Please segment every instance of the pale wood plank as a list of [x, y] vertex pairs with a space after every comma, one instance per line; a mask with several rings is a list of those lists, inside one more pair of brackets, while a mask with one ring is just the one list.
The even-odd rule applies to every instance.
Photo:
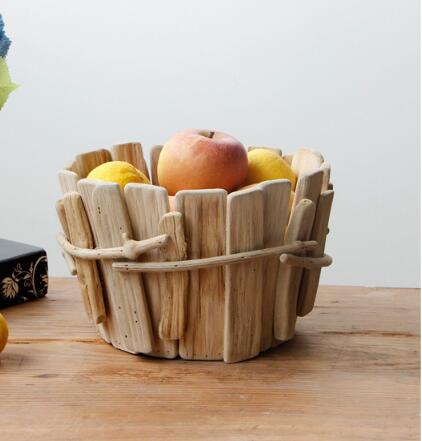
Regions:
[[323, 163], [322, 163], [320, 168], [323, 172], [322, 188], [321, 191], [325, 191], [329, 189], [331, 173], [331, 167], [329, 163], [325, 162]]
[[[264, 233], [263, 246], [267, 248], [279, 245], [283, 245], [286, 226], [289, 213], [289, 204], [291, 189], [291, 184], [289, 180], [274, 180], [262, 183], [259, 186], [263, 193], [264, 213]], [[261, 351], [267, 350], [274, 344], [273, 329], [274, 307], [278, 272], [280, 264], [279, 259], [279, 254], [265, 259], [263, 263], [265, 274], [263, 281], [262, 318]]]
[[[259, 354], [261, 345], [262, 312], [263, 269], [261, 259], [226, 267], [225, 290], [225, 316], [224, 339], [224, 361], [230, 363], [251, 358]], [[226, 250], [228, 254], [263, 248], [264, 234], [264, 208], [263, 193], [261, 189], [257, 188], [230, 193], [227, 200], [227, 229]]]
[[[313, 257], [320, 257], [324, 255], [328, 225], [334, 194], [334, 190], [326, 190], [320, 196], [318, 206], [316, 212], [311, 235], [310, 237], [318, 242], [318, 247], [311, 251], [307, 251], [307, 255]], [[320, 277], [321, 269], [314, 269], [312, 270], [304, 270], [298, 298], [297, 311], [297, 316], [303, 316], [311, 312], [314, 306], [317, 291]]]
[[293, 156], [293, 154], [284, 154], [286, 155], [282, 155], [282, 157], [291, 167]]
[[[147, 239], [155, 236], [159, 234], [159, 222], [163, 215], [168, 212], [169, 208], [167, 191], [163, 188], [147, 184], [128, 184], [125, 188], [125, 196], [129, 214], [131, 220], [133, 231], [133, 238], [137, 240]], [[153, 334], [153, 348], [151, 354], [168, 358], [173, 358], [177, 356], [178, 352], [178, 346], [177, 342], [160, 339], [159, 328], [161, 317], [161, 306], [162, 300], [165, 295], [159, 274], [148, 273], [142, 275], [150, 314]], [[143, 255], [140, 260], [144, 262], [151, 261], [156, 262], [161, 260], [162, 256], [157, 248]]]
[[150, 158], [151, 176], [151, 180], [152, 184], [157, 185], [159, 185], [158, 178], [157, 170], [158, 162], [161, 151], [163, 147], [163, 145], [156, 145], [151, 148], [150, 153]]
[[[91, 317], [95, 324], [100, 324], [106, 320], [106, 313], [103, 298], [102, 287], [97, 267], [96, 261], [89, 261], [82, 259], [75, 259], [79, 284], [84, 297], [86, 297], [90, 305]], [[76, 246], [92, 249], [94, 246], [89, 222], [85, 211], [82, 199], [78, 192], [69, 192], [64, 195], [63, 200], [65, 212], [69, 230], [69, 238], [71, 243]]]
[[[137, 274], [123, 274], [112, 270], [112, 262], [102, 261], [103, 274], [108, 290], [108, 298], [110, 302], [110, 309], [115, 316], [112, 339], [113, 345], [127, 351], [137, 353], [150, 353], [153, 348], [153, 336], [147, 302], [141, 277]], [[99, 247], [112, 247], [124, 245], [123, 234], [132, 237], [132, 231], [126, 206], [120, 188], [118, 184], [103, 183], [97, 185], [93, 192], [93, 204], [95, 208], [94, 218]]]
[[96, 209], [94, 205], [92, 196], [97, 184], [101, 184], [102, 181], [82, 179], [77, 182], [77, 190], [82, 198], [93, 236], [94, 245], [98, 246], [98, 241], [95, 226], [95, 211]]
[[[111, 343], [111, 336], [119, 332], [117, 319], [115, 313], [110, 306], [111, 305], [110, 296], [110, 288], [107, 284], [104, 275], [110, 268], [101, 259], [97, 264], [102, 287], [103, 299], [106, 311], [107, 320], [97, 326], [97, 330], [102, 338], [109, 343]], [[98, 246], [98, 240], [95, 222], [95, 214], [96, 208], [93, 199], [93, 193], [97, 184], [101, 184], [102, 181], [84, 179], [80, 179], [77, 184], [77, 191], [81, 196], [90, 227], [94, 246]]]
[[[215, 268], [192, 271], [189, 276], [189, 300], [188, 321], [183, 339], [179, 341], [179, 354], [182, 358], [210, 360], [218, 360], [223, 358], [224, 312], [224, 267]], [[185, 229], [185, 235], [187, 243], [187, 257], [191, 259], [197, 258], [217, 256], [225, 254], [225, 237], [226, 205], [227, 193], [223, 190], [217, 189], [213, 190], [203, 190], [181, 191], [176, 194], [176, 209], [183, 214]]]
[[[163, 292], [162, 303], [162, 311], [159, 329], [160, 337], [164, 339], [179, 339], [183, 337], [186, 326], [187, 318], [187, 294], [189, 278], [188, 272], [182, 272], [174, 274], [159, 274], [159, 283]], [[168, 234], [171, 238], [171, 242], [164, 248], [160, 250], [162, 259], [167, 261], [182, 260], [186, 258], [186, 244], [182, 214], [178, 212], [172, 212], [166, 214], [161, 218], [158, 229], [160, 234]]]
[[110, 151], [106, 149], [101, 149], [92, 151], [80, 154], [75, 157], [73, 168], [77, 174], [81, 178], [86, 178], [90, 171], [103, 163], [108, 162], [112, 160]]
[[325, 161], [324, 160], [323, 156], [318, 152], [314, 150], [303, 148], [301, 148], [294, 153], [292, 157], [291, 166], [294, 173], [298, 176], [308, 173], [320, 168], [321, 164]]
[[310, 200], [316, 204], [318, 204], [319, 196], [321, 192], [324, 174], [324, 173], [321, 169], [317, 169], [308, 173], [305, 173], [299, 176], [296, 186], [295, 194], [294, 196], [293, 207], [296, 207], [301, 200], [306, 199]]
[[143, 151], [141, 143], [136, 142], [126, 143], [114, 145], [111, 150], [112, 161], [125, 161], [131, 164], [143, 173], [149, 178], [150, 178], [146, 162], [144, 158]]
[[[68, 240], [70, 236], [68, 224], [64, 208], [64, 204], [62, 198], [56, 202], [56, 210], [60, 223], [62, 227], [63, 233]], [[67, 265], [70, 273], [74, 277], [77, 273], [76, 267], [74, 259], [70, 254], [63, 250], [62, 249], [62, 254]], [[90, 316], [87, 311], [88, 316]]]
[[[303, 271], [302, 268], [294, 267], [286, 265], [281, 265], [278, 275], [277, 288], [275, 300], [274, 319], [274, 335], [277, 340], [282, 341], [286, 341], [290, 339], [294, 336], [296, 320], [296, 311], [301, 279]], [[299, 204], [295, 207], [287, 228], [285, 242], [287, 244], [299, 240], [308, 240], [310, 236], [315, 213], [315, 204], [311, 201], [307, 199], [302, 199]]]
[[63, 194], [64, 194], [70, 191], [76, 191], [77, 189], [77, 183], [79, 179], [79, 176], [74, 172], [70, 170], [62, 169], [64, 170], [59, 170], [58, 175], [60, 186]]

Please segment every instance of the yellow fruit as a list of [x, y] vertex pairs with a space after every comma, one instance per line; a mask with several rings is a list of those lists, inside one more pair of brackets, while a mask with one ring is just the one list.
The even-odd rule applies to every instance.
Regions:
[[276, 153], [266, 149], [255, 149], [248, 152], [248, 175], [245, 184], [248, 185], [264, 181], [278, 179], [289, 179], [292, 185], [292, 189], [295, 189], [296, 177], [289, 165], [283, 158]]
[[2, 351], [6, 345], [8, 338], [8, 326], [6, 320], [2, 314], [0, 314], [0, 352], [2, 352]]
[[101, 164], [88, 174], [87, 179], [100, 180], [119, 184], [122, 190], [129, 183], [143, 183], [150, 184], [149, 179], [140, 171], [128, 162], [122, 161], [112, 161]]

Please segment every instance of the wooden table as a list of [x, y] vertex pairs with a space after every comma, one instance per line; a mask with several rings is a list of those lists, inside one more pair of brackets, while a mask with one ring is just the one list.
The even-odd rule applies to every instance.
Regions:
[[251, 361], [228, 365], [221, 362], [191, 362], [180, 360], [166, 361], [124, 353], [101, 341], [86, 320], [75, 279], [56, 279], [51, 281], [50, 293], [46, 299], [4, 310], [11, 332], [9, 344], [0, 356], [0, 439], [5, 441], [114, 440], [301, 440], [419, 440], [419, 289], [376, 289], [356, 287], [321, 287], [317, 306], [311, 315], [299, 320], [296, 339]]

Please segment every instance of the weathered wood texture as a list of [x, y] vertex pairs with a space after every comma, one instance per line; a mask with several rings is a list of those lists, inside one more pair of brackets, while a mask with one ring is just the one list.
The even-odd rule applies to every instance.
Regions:
[[[147, 184], [130, 184], [125, 187], [125, 196], [134, 236], [135, 240], [144, 240], [158, 235], [159, 223], [163, 215], [168, 212], [169, 207], [167, 191], [161, 187], [152, 186]], [[178, 355], [178, 343], [173, 341], [162, 340], [159, 335], [159, 326], [162, 314], [161, 309], [162, 300], [165, 295], [165, 285], [161, 282], [162, 278], [160, 274], [147, 273], [142, 275], [151, 320], [153, 335], [153, 350], [150, 354], [162, 357], [173, 358]], [[162, 260], [162, 255], [158, 249], [148, 252], [139, 259], [144, 262], [151, 261], [156, 262]]]
[[151, 176], [151, 180], [152, 184], [157, 185], [159, 185], [157, 171], [158, 162], [161, 151], [163, 147], [162, 145], [156, 145], [151, 148], [150, 153], [150, 160]]
[[[273, 180], [275, 181], [260, 183], [260, 187], [263, 193], [264, 211], [264, 230], [263, 245], [265, 248], [279, 245], [283, 246], [286, 226], [289, 214], [289, 202], [291, 190], [291, 183], [287, 180]], [[277, 279], [280, 265], [279, 254], [265, 259], [262, 264], [264, 269], [262, 307], [261, 351], [266, 350], [276, 343], [273, 336], [273, 327], [275, 296], [277, 288]]]
[[[334, 192], [333, 190], [327, 190], [320, 195], [313, 225], [312, 232], [310, 237], [318, 242], [318, 248], [308, 252], [307, 255], [313, 257], [322, 257], [324, 253], [331, 207], [333, 202]], [[299, 316], [303, 316], [311, 312], [314, 305], [321, 273], [321, 269], [314, 269], [312, 270], [304, 270], [303, 274], [298, 298], [297, 313]]]
[[[153, 336], [149, 311], [142, 281], [142, 277], [137, 274], [129, 274], [123, 275], [112, 270], [111, 262], [103, 261], [102, 268], [102, 273], [108, 288], [110, 306], [106, 324], [112, 323], [110, 337], [113, 345], [127, 351], [136, 353], [140, 352], [151, 353], [153, 346]], [[104, 248], [122, 246], [124, 242], [123, 235], [132, 236], [132, 230], [125, 202], [118, 184], [103, 183], [96, 186], [92, 196], [95, 209], [94, 219], [99, 246]]]
[[[82, 259], [75, 259], [78, 278], [83, 298], [86, 299], [88, 313], [95, 324], [100, 324], [106, 320], [106, 313], [101, 282], [96, 262], [89, 261]], [[76, 246], [90, 249], [94, 246], [90, 227], [81, 196], [75, 191], [64, 194], [63, 203], [69, 231], [69, 238], [72, 244]]]
[[[187, 272], [181, 272], [176, 274], [172, 274], [164, 273], [158, 274], [158, 282], [161, 288], [162, 293], [161, 316], [159, 327], [159, 334], [162, 339], [179, 339], [183, 337], [186, 326], [187, 318], [188, 286], [189, 276]], [[186, 244], [183, 219], [182, 214], [178, 212], [172, 212], [164, 215], [161, 219], [159, 225], [159, 232], [170, 235], [170, 241], [168, 245], [160, 250], [161, 259], [169, 261], [182, 260], [186, 258]]]
[[[297, 303], [303, 269], [301, 268], [286, 265], [282, 265], [279, 270], [275, 297], [274, 318], [274, 335], [277, 340], [282, 341], [286, 341], [290, 339], [294, 336], [296, 320]], [[311, 201], [307, 199], [302, 199], [294, 209], [286, 231], [285, 242], [288, 244], [297, 240], [308, 240], [311, 233], [315, 212], [315, 204]]]
[[[189, 275], [188, 306], [187, 323], [183, 338], [179, 344], [179, 355], [183, 358], [209, 360], [219, 360], [223, 358], [224, 310], [224, 267], [217, 267], [192, 271]], [[203, 190], [181, 191], [176, 194], [176, 208], [183, 215], [187, 248], [187, 257], [191, 259], [218, 256], [225, 253], [226, 194], [225, 190]]]
[[122, 144], [114, 145], [111, 150], [112, 160], [115, 161], [124, 161], [128, 162], [134, 166], [143, 173], [149, 178], [149, 173], [146, 162], [143, 155], [143, 150], [141, 144], [137, 142], [131, 142]]
[[46, 298], [2, 310], [10, 325], [10, 340], [0, 358], [0, 439], [5, 440], [60, 441], [137, 441], [141, 438], [147, 440], [256, 440], [323, 441], [399, 440], [414, 441], [420, 439], [419, 408], [419, 301], [420, 291], [415, 289], [379, 289], [355, 287], [321, 287], [313, 313], [298, 321], [296, 337], [291, 341], [252, 360], [232, 365], [222, 363], [156, 359], [144, 356], [135, 356], [115, 349], [98, 338], [95, 331], [85, 318], [77, 280], [70, 279], [51, 279], [49, 294]]
[[84, 178], [88, 175], [91, 170], [104, 163], [112, 160], [110, 151], [106, 149], [101, 149], [77, 155], [75, 159], [73, 167], [80, 178]]
[[[224, 360], [229, 363], [247, 359], [258, 355], [261, 345], [263, 282], [263, 259], [259, 259], [226, 267], [225, 277], [224, 346]], [[262, 189], [258, 188], [230, 193], [228, 197], [227, 204], [227, 229], [226, 250], [228, 254], [263, 248], [264, 238], [264, 198]]]

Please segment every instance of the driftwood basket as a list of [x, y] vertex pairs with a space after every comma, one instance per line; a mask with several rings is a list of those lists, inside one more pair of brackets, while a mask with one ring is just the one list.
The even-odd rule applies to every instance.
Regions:
[[[319, 153], [304, 149], [283, 157], [289, 162], [297, 177], [296, 189], [292, 189], [289, 180], [266, 181], [254, 187], [229, 193], [221, 189], [180, 191], [172, 204], [176, 211], [171, 211], [167, 191], [158, 185], [156, 167], [162, 146], [155, 146], [151, 152], [151, 175], [148, 170], [140, 143], [129, 143], [78, 155], [69, 167], [59, 171], [59, 179], [63, 194], [56, 207], [63, 231], [57, 237], [71, 272], [78, 277], [86, 311], [102, 338], [115, 347], [134, 354], [141, 353], [157, 357], [234, 362], [249, 359], [294, 337], [297, 316], [304, 316], [313, 309], [321, 268], [331, 264], [331, 258], [324, 253], [329, 217], [334, 194], [330, 180], [330, 168]], [[152, 184], [128, 184], [123, 193], [118, 185], [85, 179], [88, 173], [99, 164], [113, 160], [128, 161], [152, 179]]]

